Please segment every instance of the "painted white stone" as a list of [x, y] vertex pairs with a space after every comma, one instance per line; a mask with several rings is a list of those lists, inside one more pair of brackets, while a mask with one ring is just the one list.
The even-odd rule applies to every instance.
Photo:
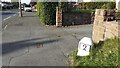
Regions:
[[77, 56], [88, 56], [89, 54], [90, 49], [92, 46], [92, 42], [91, 38], [87, 37], [82, 38], [79, 42], [78, 49]]

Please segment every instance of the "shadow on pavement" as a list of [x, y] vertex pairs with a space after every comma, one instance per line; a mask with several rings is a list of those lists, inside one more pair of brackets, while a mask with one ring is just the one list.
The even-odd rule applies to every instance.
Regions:
[[[33, 38], [35, 39], [30, 39], [19, 41], [7, 43], [3, 43], [2, 46], [2, 53], [3, 55], [6, 54], [19, 50], [30, 46], [35, 46], [39, 44], [47, 44], [59, 41], [60, 40], [62, 39], [58, 38], [60, 39], [53, 39], [47, 40], [49, 39], [45, 40], [42, 40], [42, 38]], [[40, 41], [40, 39], [41, 39], [41, 40]]]

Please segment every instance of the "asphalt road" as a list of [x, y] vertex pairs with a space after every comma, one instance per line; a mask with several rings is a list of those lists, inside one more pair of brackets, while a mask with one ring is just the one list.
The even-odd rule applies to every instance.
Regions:
[[[82, 25], [66, 27], [57, 28], [54, 26], [46, 26], [40, 23], [40, 21], [36, 15], [36, 13], [34, 12], [26, 12], [28, 13], [24, 13], [24, 17], [21, 18], [17, 16], [14, 17], [14, 20], [9, 20], [10, 25], [9, 23], [7, 26], [2, 32], [2, 65], [5, 66], [68, 66], [68, 56], [71, 51], [75, 49], [77, 49], [78, 44], [80, 39], [81, 39], [84, 37], [91, 37], [92, 35], [92, 25]], [[7, 20], [4, 22], [8, 22]]]
[[2, 21], [6, 20], [14, 15], [18, 13], [19, 10], [18, 9], [14, 9], [12, 10], [8, 10], [0, 11], [0, 13], [2, 16]]
[[3, 28], [0, 28], [0, 31], [4, 29], [5, 27], [6, 29], [6, 25], [9, 24], [10, 21], [14, 20], [15, 17], [19, 15], [18, 14], [19, 10], [17, 9], [12, 9], [14, 10], [10, 10], [0, 11], [1, 17], [2, 15], [2, 20], [1, 18], [2, 22], [1, 21], [0, 25], [3, 25], [1, 27]]

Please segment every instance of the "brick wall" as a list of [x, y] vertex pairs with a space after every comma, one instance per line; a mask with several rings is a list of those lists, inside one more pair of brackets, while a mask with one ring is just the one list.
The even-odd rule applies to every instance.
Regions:
[[68, 13], [63, 13], [62, 24], [64, 26], [76, 25], [89, 24], [93, 23], [94, 19], [94, 13], [88, 13], [74, 12], [66, 12]]

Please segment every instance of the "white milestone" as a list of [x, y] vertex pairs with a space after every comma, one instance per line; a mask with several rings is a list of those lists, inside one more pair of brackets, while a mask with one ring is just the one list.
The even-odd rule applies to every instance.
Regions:
[[90, 49], [92, 46], [92, 42], [91, 38], [87, 37], [82, 38], [79, 42], [78, 49], [77, 56], [88, 56], [89, 54]]

